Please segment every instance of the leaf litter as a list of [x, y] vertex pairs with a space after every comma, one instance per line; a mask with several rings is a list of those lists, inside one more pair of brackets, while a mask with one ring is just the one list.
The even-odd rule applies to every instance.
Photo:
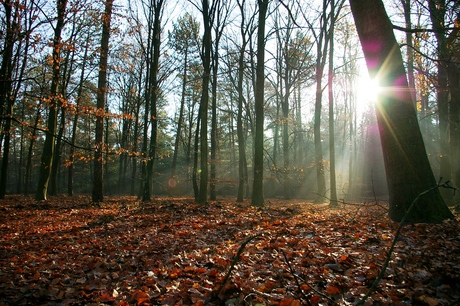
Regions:
[[[381, 206], [361, 205], [331, 209], [327, 206], [297, 201], [268, 200], [265, 208], [251, 207], [248, 202], [239, 204], [229, 199], [211, 202], [201, 207], [188, 198], [157, 198], [148, 203], [138, 203], [134, 197], [111, 197], [99, 207], [93, 207], [88, 197], [57, 197], [39, 204], [31, 199], [12, 196], [1, 202], [0, 231], [0, 305], [292, 305], [354, 305], [365, 295], [380, 272], [398, 225], [390, 221]], [[460, 303], [460, 234], [458, 221], [447, 221], [440, 224], [424, 224], [406, 225], [391, 257], [389, 266], [377, 289], [367, 300], [365, 305], [454, 305]], [[223, 280], [232, 267], [228, 282]]]

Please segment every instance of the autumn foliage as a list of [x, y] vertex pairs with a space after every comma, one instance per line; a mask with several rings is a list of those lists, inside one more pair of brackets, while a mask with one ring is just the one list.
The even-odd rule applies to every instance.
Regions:
[[[398, 225], [387, 219], [385, 208], [371, 205], [351, 205], [332, 210], [325, 206], [293, 201], [267, 201], [267, 208], [254, 208], [247, 203], [237, 204], [232, 200], [220, 200], [203, 206], [194, 204], [191, 199], [155, 199], [149, 203], [139, 203], [133, 198], [111, 198], [99, 207], [93, 207], [87, 197], [68, 198], [62, 197], [39, 203], [27, 198], [9, 197], [0, 203], [0, 305], [252, 305], [349, 305], [358, 301], [364, 296], [380, 272]], [[372, 293], [365, 305], [454, 305], [460, 303], [460, 231], [457, 221], [447, 221], [441, 224], [418, 224], [405, 226], [393, 252], [389, 266], [376, 291]], [[233, 262], [235, 263], [228, 282], [222, 282]], [[233, 260], [240, 250], [239, 260]]]

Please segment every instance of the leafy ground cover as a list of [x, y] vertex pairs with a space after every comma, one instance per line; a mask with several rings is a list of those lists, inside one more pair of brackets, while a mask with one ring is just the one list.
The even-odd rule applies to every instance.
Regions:
[[[205, 206], [195, 205], [191, 199], [155, 199], [150, 203], [140, 204], [133, 198], [111, 198], [99, 207], [90, 206], [90, 198], [80, 197], [74, 198], [60, 197], [41, 203], [22, 197], [10, 197], [0, 202], [0, 305], [294, 305], [350, 305], [357, 302], [365, 295], [380, 272], [398, 225], [387, 219], [384, 207], [368, 205], [349, 205], [333, 210], [324, 205], [316, 205], [304, 202], [268, 200], [267, 207], [260, 209], [252, 207], [247, 203], [237, 204], [233, 199], [216, 201]], [[460, 303], [460, 234], [458, 221], [447, 221], [441, 224], [421, 224], [405, 226], [393, 252], [390, 263], [377, 288], [366, 301], [366, 305], [455, 305]]]

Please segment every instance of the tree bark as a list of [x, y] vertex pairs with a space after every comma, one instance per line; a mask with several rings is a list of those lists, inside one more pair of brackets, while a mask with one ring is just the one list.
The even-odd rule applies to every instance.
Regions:
[[[428, 5], [431, 19], [437, 43], [438, 60], [437, 65], [438, 70], [437, 75], [437, 88], [436, 86], [437, 95], [436, 99], [439, 122], [440, 150], [439, 154], [440, 166], [440, 171], [439, 176], [446, 180], [451, 180], [452, 178], [451, 154], [449, 146], [449, 92], [445, 89], [448, 88], [447, 64], [449, 57], [444, 34], [445, 1], [440, 1], [428, 0]], [[442, 190], [441, 192], [445, 200], [448, 201], [452, 200], [452, 192], [449, 190]]]
[[46, 134], [43, 151], [40, 164], [40, 170], [38, 186], [35, 198], [38, 201], [47, 199], [47, 193], [55, 147], [55, 136], [57, 125], [57, 109], [60, 103], [60, 98], [58, 92], [60, 73], [60, 62], [61, 40], [61, 33], [64, 26], [64, 20], [66, 12], [67, 0], [58, 0], [57, 5], [57, 22], [55, 27], [53, 43], [53, 52], [52, 56], [53, 62], [53, 73], [50, 93], [51, 97], [49, 104], [48, 122], [47, 126], [48, 130]]
[[237, 119], [237, 126], [238, 148], [238, 183], [237, 202], [243, 202], [244, 198], [244, 194], [245, 186], [247, 183], [247, 176], [244, 174], [247, 173], [247, 169], [245, 169], [246, 153], [246, 147], [243, 126], [243, 103], [244, 99], [243, 92], [244, 68], [245, 65], [244, 58], [246, 47], [247, 42], [246, 37], [246, 33], [244, 29], [244, 0], [242, 4], [238, 3], [240, 10], [242, 21], [240, 30], [242, 42], [239, 52], [238, 65], [238, 75], [237, 88], [238, 96]]
[[335, 9], [335, 1], [331, 0], [331, 23], [328, 36], [330, 49], [329, 52], [328, 79], [328, 91], [329, 113], [329, 146], [330, 168], [330, 190], [329, 205], [333, 207], [338, 206], [337, 197], [336, 175], [335, 158], [335, 136], [334, 113], [334, 95], [333, 87], [334, 65], [334, 32], [336, 16]]
[[209, 89], [211, 65], [211, 50], [212, 46], [211, 33], [211, 25], [209, 5], [208, 0], [203, 0], [202, 3], [204, 31], [203, 38], [203, 52], [202, 56], [203, 62], [203, 75], [202, 92], [200, 104], [200, 122], [201, 120], [200, 137], [200, 184], [198, 204], [207, 204], [208, 184], [208, 132], [208, 116], [209, 94]]
[[316, 83], [315, 105], [314, 114], [314, 137], [315, 159], [316, 168], [317, 188], [317, 196], [315, 201], [319, 203], [324, 202], [326, 194], [326, 182], [325, 177], [323, 153], [321, 133], [321, 123], [322, 101], [323, 90], [322, 85], [322, 80], [324, 73], [325, 64], [327, 56], [328, 45], [327, 32], [328, 31], [326, 10], [327, 8], [327, 1], [323, 0], [323, 9], [324, 11], [321, 16], [321, 26], [319, 35], [316, 42], [317, 44], [316, 77]]
[[252, 205], [255, 206], [264, 206], [263, 174], [264, 133], [264, 89], [265, 75], [264, 71], [265, 65], [265, 19], [268, 8], [269, 0], [258, 0], [259, 13], [257, 41], [257, 58], [256, 75], [255, 98], [255, 121], [256, 119], [254, 146], [254, 175], [253, 180]]
[[410, 222], [437, 222], [454, 217], [445, 204], [440, 193], [428, 160], [408, 84], [401, 53], [393, 32], [393, 28], [381, 0], [370, 1], [360, 0], [350, 0], [352, 12], [370, 76], [377, 79], [382, 90], [378, 95], [376, 109], [389, 192], [389, 202], [390, 206], [389, 215], [392, 220], [398, 222], [403, 218], [414, 200], [422, 193], [431, 190], [420, 198], [406, 220]]
[[150, 120], [152, 125], [150, 133], [150, 138], [149, 151], [147, 160], [145, 176], [143, 179], [143, 189], [142, 200], [146, 201], [150, 200], [154, 161], [156, 152], [158, 128], [157, 109], [157, 103], [160, 95], [158, 75], [160, 54], [161, 38], [160, 40], [161, 26], [161, 12], [163, 8], [164, 0], [157, 1], [154, 1], [154, 14], [153, 29], [152, 33], [153, 55], [152, 61], [150, 67], [150, 79], [149, 83], [150, 97], [151, 101], [147, 101], [147, 103], [151, 103], [150, 108]]
[[99, 68], [97, 99], [96, 125], [95, 129], [96, 133], [95, 138], [94, 167], [94, 175], [92, 197], [93, 204], [103, 202], [104, 193], [103, 188], [103, 164], [104, 128], [105, 108], [107, 92], [107, 73], [110, 30], [110, 26], [113, 4], [113, 0], [107, 0], [105, 3], [105, 11], [102, 18], [102, 27], [101, 48]]

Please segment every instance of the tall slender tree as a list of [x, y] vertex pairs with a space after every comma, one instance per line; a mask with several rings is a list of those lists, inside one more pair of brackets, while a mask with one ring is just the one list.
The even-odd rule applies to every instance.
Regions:
[[143, 179], [143, 187], [142, 200], [146, 201], [150, 200], [154, 161], [156, 152], [158, 128], [157, 108], [160, 95], [159, 67], [161, 40], [161, 27], [162, 13], [165, 0], [152, 0], [150, 3], [150, 8], [153, 14], [153, 25], [152, 32], [148, 35], [152, 35], [151, 50], [150, 58], [151, 58], [148, 84], [149, 98], [150, 99], [145, 102], [150, 104], [150, 112], [149, 116], [151, 125], [149, 149], [148, 152]]
[[254, 206], [264, 206], [263, 174], [264, 170], [263, 163], [264, 165], [264, 106], [265, 102], [264, 98], [265, 68], [265, 35], [266, 17], [270, 0], [258, 0], [258, 5], [259, 11], [258, 18], [257, 49], [256, 85], [255, 88], [255, 118], [256, 122], [255, 126], [254, 153], [254, 175], [253, 179], [252, 204]]
[[228, 17], [231, 10], [230, 5], [230, 1], [215, 1], [215, 22], [213, 22], [214, 35], [213, 46], [211, 51], [212, 73], [211, 119], [211, 139], [210, 156], [211, 160], [210, 167], [210, 200], [216, 200], [217, 167], [218, 134], [217, 120], [218, 122], [217, 113], [217, 95], [219, 63], [220, 57], [219, 55], [220, 41], [222, 37], [224, 29], [227, 24]]
[[97, 99], [96, 123], [95, 130], [95, 141], [94, 164], [94, 175], [92, 197], [93, 204], [103, 202], [104, 195], [103, 186], [103, 162], [104, 140], [104, 122], [106, 106], [107, 92], [107, 73], [108, 65], [109, 43], [113, 5], [113, 0], [107, 0], [105, 3], [105, 10], [102, 16], [102, 30], [100, 54]]
[[329, 202], [330, 206], [338, 206], [337, 197], [336, 168], [335, 151], [335, 127], [334, 96], [333, 84], [334, 78], [334, 33], [337, 19], [345, 1], [346, 0], [340, 0], [337, 2], [334, 0], [330, 0], [331, 13], [330, 26], [328, 38], [330, 42], [329, 60], [328, 67], [328, 91], [329, 113], [329, 142], [330, 164], [330, 193]]
[[52, 80], [50, 92], [47, 130], [41, 159], [38, 186], [35, 198], [37, 200], [46, 200], [49, 180], [51, 172], [52, 163], [55, 149], [55, 135], [57, 128], [57, 114], [59, 105], [62, 103], [62, 98], [59, 93], [60, 70], [61, 60], [61, 48], [62, 50], [61, 34], [65, 24], [65, 20], [67, 5], [67, 0], [57, 0], [57, 21], [54, 27], [53, 49], [52, 56]]
[[248, 42], [248, 35], [251, 35], [254, 30], [253, 23], [256, 14], [252, 15], [246, 22], [245, 0], [238, 0], [237, 3], [239, 7], [241, 20], [240, 31], [241, 38], [242, 40], [238, 56], [238, 71], [237, 90], [238, 94], [237, 117], [237, 127], [238, 149], [238, 183], [237, 202], [243, 202], [245, 189], [248, 185], [248, 172], [246, 158], [246, 144], [243, 124], [244, 98], [243, 86], [245, 65], [245, 55]]
[[208, 173], [208, 116], [209, 94], [209, 90], [211, 67], [212, 32], [212, 28], [214, 16], [214, 12], [216, 1], [210, 8], [208, 0], [202, 0], [202, 12], [204, 32], [203, 37], [202, 50], [203, 74], [202, 93], [200, 103], [200, 119], [201, 123], [200, 132], [200, 183], [198, 203], [203, 204], [207, 203], [208, 187]]
[[197, 47], [199, 28], [199, 23], [195, 20], [193, 16], [187, 13], [176, 22], [178, 23], [173, 26], [173, 30], [169, 34], [170, 43], [175, 51], [181, 56], [183, 57], [183, 65], [181, 73], [182, 84], [181, 87], [181, 98], [176, 132], [174, 144], [174, 148], [170, 179], [175, 181], [177, 163], [184, 119], [185, 104], [187, 96], [187, 85], [189, 76], [190, 62], [194, 59], [189, 56]]

